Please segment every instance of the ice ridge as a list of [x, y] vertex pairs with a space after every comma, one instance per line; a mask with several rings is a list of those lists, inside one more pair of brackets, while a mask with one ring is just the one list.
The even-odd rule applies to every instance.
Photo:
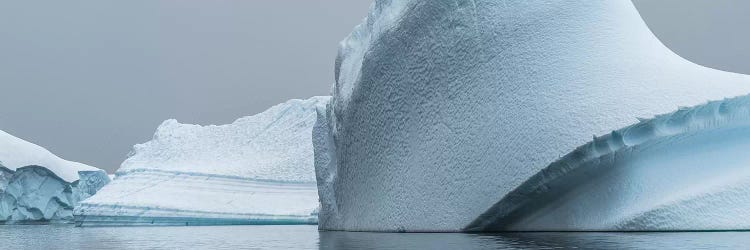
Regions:
[[682, 108], [672, 113], [657, 116], [593, 139], [544, 168], [507, 195], [466, 227], [466, 231], [631, 231], [680, 230], [725, 230], [750, 228], [750, 221], [741, 219], [749, 216], [740, 207], [746, 207], [750, 201], [750, 189], [746, 188], [750, 180], [750, 170], [745, 169], [750, 160], [746, 153], [750, 148], [750, 95], [708, 103], [690, 108]]

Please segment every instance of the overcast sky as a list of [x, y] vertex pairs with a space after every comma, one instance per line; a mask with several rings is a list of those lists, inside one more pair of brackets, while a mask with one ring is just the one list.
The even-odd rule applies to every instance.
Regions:
[[[251, 115], [291, 98], [305, 98], [315, 95], [327, 95], [333, 82], [333, 66], [338, 42], [366, 15], [370, 0], [72, 0], [66, 1], [0, 0], [0, 129], [44, 147], [61, 157], [114, 171], [124, 159], [134, 144], [148, 141], [159, 124], [165, 119], [175, 118], [184, 123], [223, 124], [242, 116]], [[650, 27], [665, 44], [682, 56], [702, 65], [737, 72], [750, 73], [750, 33], [750, 2], [738, 0], [708, 1], [656, 1], [638, 0], [636, 4]]]

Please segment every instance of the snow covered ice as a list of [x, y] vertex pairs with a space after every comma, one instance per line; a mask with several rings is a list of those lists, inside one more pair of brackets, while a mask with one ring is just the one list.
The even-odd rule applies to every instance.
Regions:
[[107, 184], [110, 180], [104, 171], [84, 164], [63, 160], [42, 147], [13, 136], [0, 130], [0, 223], [13, 223], [35, 221], [73, 222], [73, 209], [78, 203], [94, 194], [103, 186]]
[[[317, 175], [321, 201], [320, 228], [334, 230], [408, 231], [509, 230], [673, 230], [750, 228], [747, 208], [747, 157], [738, 157], [747, 150], [746, 121], [747, 97], [723, 100], [750, 93], [750, 77], [695, 65], [670, 51], [648, 29], [630, 0], [596, 1], [415, 1], [406, 1], [375, 1], [363, 23], [341, 42], [331, 103], [317, 115], [328, 118], [315, 127], [331, 134], [314, 139]], [[509, 220], [517, 212], [521, 217]]]
[[77, 224], [81, 226], [134, 225], [205, 225], [230, 224], [317, 224], [318, 200], [313, 160], [312, 130], [317, 117], [316, 108], [325, 106], [330, 97], [314, 97], [306, 100], [291, 100], [273, 107], [257, 115], [241, 118], [230, 124], [205, 126], [181, 124], [174, 120], [167, 120], [159, 126], [152, 141], [134, 146], [133, 154], [122, 165], [112, 183], [103, 189], [96, 195], [82, 203], [75, 211]]
[[683, 109], [640, 122], [597, 138], [554, 162], [521, 185], [477, 219], [466, 229], [472, 231], [530, 230], [537, 231], [594, 230], [600, 231], [713, 230], [748, 229], [750, 225], [748, 209], [750, 205], [750, 140], [750, 96], [743, 96]]

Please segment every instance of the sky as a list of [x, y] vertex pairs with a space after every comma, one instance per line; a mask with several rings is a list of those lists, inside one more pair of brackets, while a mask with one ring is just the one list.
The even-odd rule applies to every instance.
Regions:
[[[333, 80], [333, 67], [338, 44], [366, 15], [370, 0], [115, 0], [25, 1], [0, 0], [0, 129], [46, 148], [63, 158], [88, 164], [114, 172], [135, 144], [149, 141], [159, 123], [173, 117], [181, 122], [206, 125], [229, 123], [240, 117], [254, 114], [289, 99], [329, 94]], [[667, 0], [663, 1], [637, 0], [636, 5], [652, 31], [673, 51], [697, 64], [734, 72], [750, 73], [750, 33], [746, 27], [750, 22], [750, 2], [738, 0], [704, 1]]]

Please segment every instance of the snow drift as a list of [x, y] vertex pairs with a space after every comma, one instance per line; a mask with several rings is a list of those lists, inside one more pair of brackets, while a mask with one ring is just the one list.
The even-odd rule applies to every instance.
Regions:
[[174, 120], [167, 120], [159, 126], [152, 141], [135, 146], [132, 154], [122, 165], [112, 183], [103, 189], [95, 196], [83, 202], [75, 211], [78, 226], [137, 225], [205, 225], [228, 224], [313, 224], [317, 222], [318, 201], [313, 160], [312, 129], [317, 117], [315, 108], [324, 106], [330, 97], [314, 97], [307, 100], [291, 100], [259, 114], [238, 119], [233, 124], [204, 126], [181, 124]]
[[[750, 77], [706, 68], [687, 61], [674, 54], [652, 35], [629, 0], [575, 2], [563, 1], [412, 1], [375, 1], [368, 16], [341, 44], [336, 64], [336, 82], [328, 109], [319, 113], [329, 117], [324, 125], [331, 135], [316, 141], [316, 163], [322, 207], [320, 229], [390, 231], [460, 231], [477, 227], [477, 218], [492, 218], [495, 205], [536, 173], [588, 142], [592, 135], [608, 135], [613, 130], [637, 123], [636, 117], [650, 117], [713, 100], [747, 94], [750, 90]], [[552, 223], [544, 218], [526, 226], [489, 224], [485, 229], [627, 229], [646, 230], [652, 228], [640, 218], [649, 214], [677, 217], [671, 207], [685, 205], [697, 210], [707, 199], [702, 196], [685, 196], [672, 188], [660, 193], [666, 200], [643, 201], [633, 205], [638, 211], [612, 211], [599, 217], [616, 220], [602, 224], [567, 221]], [[657, 155], [635, 150], [628, 165], [634, 166], [642, 158], [658, 167], [673, 171], [634, 171], [655, 179], [676, 174], [694, 176], [687, 170], [700, 168], [697, 163], [682, 167], [675, 161], [663, 168]], [[701, 223], [697, 220], [667, 225], [661, 228], [686, 229]], [[697, 141], [686, 142], [679, 147], [693, 153], [703, 152], [701, 148], [689, 148]], [[661, 185], [622, 184], [622, 188], [655, 188]], [[730, 197], [737, 186], [715, 188]], [[721, 115], [701, 121], [719, 126]], [[721, 181], [721, 175], [707, 175], [705, 183]], [[590, 207], [572, 206], [581, 216]], [[723, 165], [711, 167], [735, 171], [735, 167]], [[608, 195], [607, 201], [629, 200]], [[667, 202], [671, 199], [688, 199], [683, 202]], [[578, 180], [573, 175], [565, 181]], [[735, 152], [725, 148], [724, 154]]]
[[13, 136], [0, 130], [0, 223], [19, 223], [44, 221], [61, 222], [73, 222], [73, 208], [81, 201], [96, 193], [100, 188], [108, 183], [109, 179], [104, 171], [80, 163], [63, 160], [41, 147]]

